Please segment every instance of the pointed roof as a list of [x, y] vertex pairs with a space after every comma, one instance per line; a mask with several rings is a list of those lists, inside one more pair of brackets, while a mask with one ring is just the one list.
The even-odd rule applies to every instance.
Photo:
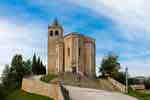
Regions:
[[53, 22], [52, 26], [59, 26], [59, 23], [57, 19], [56, 18]]
[[58, 27], [62, 29], [63, 29], [61, 25], [60, 25], [58, 20], [56, 19], [55, 19], [52, 24], [49, 25], [49, 28], [54, 28]]

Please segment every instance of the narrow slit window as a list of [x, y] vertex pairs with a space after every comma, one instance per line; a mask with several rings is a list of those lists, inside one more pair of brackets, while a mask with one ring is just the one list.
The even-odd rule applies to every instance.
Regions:
[[81, 48], [79, 48], [79, 56], [81, 56]]
[[68, 48], [68, 56], [70, 56], [70, 48]]

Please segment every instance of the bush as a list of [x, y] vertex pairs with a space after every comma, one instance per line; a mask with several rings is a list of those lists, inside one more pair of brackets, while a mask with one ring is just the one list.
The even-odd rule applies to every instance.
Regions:
[[4, 87], [1, 83], [0, 86], [0, 98], [3, 98], [1, 99], [5, 100], [6, 97], [14, 91], [14, 89], [6, 87]]
[[57, 77], [57, 75], [53, 73], [48, 73], [48, 74], [43, 76], [42, 78], [41, 76], [41, 81], [43, 81], [47, 83], [48, 83], [52, 80]]
[[0, 85], [0, 96], [1, 98], [5, 98], [4, 88]]
[[126, 80], [126, 76], [125, 73], [121, 72], [118, 72], [116, 76], [115, 78], [114, 76], [114, 79], [121, 83], [125, 85]]
[[150, 94], [146, 93], [142, 93], [136, 92], [130, 89], [129, 90], [128, 96], [129, 95], [135, 97], [139, 100], [150, 100]]
[[145, 79], [144, 84], [146, 88], [146, 89], [150, 89], [150, 80], [146, 80]]

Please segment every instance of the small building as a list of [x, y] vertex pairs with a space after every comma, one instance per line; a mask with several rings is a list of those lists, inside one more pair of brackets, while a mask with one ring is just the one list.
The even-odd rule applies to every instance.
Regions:
[[129, 86], [133, 89], [132, 90], [139, 92], [144, 92], [145, 90], [145, 85], [143, 84], [139, 84], [137, 85], [133, 85]]
[[95, 75], [95, 39], [92, 38], [84, 35], [77, 32], [72, 32], [66, 35], [64, 35], [64, 31], [63, 27], [59, 24], [57, 20], [55, 20], [52, 24], [48, 26], [48, 72], [53, 72], [57, 73], [62, 72], [79, 72], [84, 74], [85, 75]]

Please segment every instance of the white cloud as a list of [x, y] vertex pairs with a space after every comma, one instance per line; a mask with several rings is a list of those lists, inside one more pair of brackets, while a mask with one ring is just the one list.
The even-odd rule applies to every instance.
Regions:
[[[24, 54], [22, 55], [26, 58], [25, 59], [32, 57], [32, 56], [34, 53], [35, 52], [43, 58], [43, 60], [46, 60], [46, 55], [47, 47], [46, 43], [47, 37], [47, 29], [43, 28], [44, 26], [43, 27], [42, 23], [36, 23], [32, 22], [29, 24], [26, 23], [22, 24], [14, 23], [14, 21], [7, 19], [0, 19], [1, 24], [0, 25], [0, 72], [1, 72], [5, 64], [10, 64], [10, 62], [13, 56], [17, 53]], [[20, 21], [19, 19], [16, 21]]]
[[135, 59], [123, 61], [120, 61], [123, 68], [125, 69], [125, 67], [128, 67], [129, 71], [131, 76], [149, 76], [150, 74], [149, 69], [150, 71], [150, 59], [146, 58], [138, 58], [140, 59], [136, 58]]
[[[150, 61], [149, 54], [150, 56], [149, 50], [150, 50], [149, 46], [150, 38], [150, 12], [149, 14], [150, 5], [149, 7], [150, 1], [146, 0], [93, 0], [81, 0], [77, 1], [73, 0], [69, 0], [70, 2], [89, 9], [93, 11], [98, 14], [107, 16], [115, 22], [118, 28], [121, 32], [114, 34], [117, 35], [118, 35], [127, 40], [126, 43], [120, 42], [122, 43], [119, 43], [109, 40], [106, 42], [105, 43], [111, 44], [106, 46], [101, 45], [99, 49], [102, 49], [107, 47], [115, 51], [116, 50], [121, 49], [120, 54], [121, 58], [126, 58], [126, 59], [121, 61], [122, 65], [128, 67], [129, 67], [130, 71], [132, 75], [150, 75], [149, 71], [150, 69], [149, 64], [150, 66]], [[139, 58], [143, 58], [144, 59], [139, 59]], [[144, 58], [147, 57], [146, 59]]]
[[[125, 61], [121, 61], [123, 64], [123, 66], [127, 66], [131, 68], [131, 71], [134, 75], [138, 73], [134, 73], [137, 72], [145, 74], [143, 73], [148, 73], [148, 68], [149, 62], [148, 64], [149, 59], [138, 59], [132, 60], [132, 59], [141, 57], [144, 55], [149, 55], [149, 51], [150, 33], [150, 15], [149, 11], [150, 7], [149, 4], [150, 2], [147, 0], [77, 0], [62, 0], [58, 3], [59, 2], [51, 2], [51, 0], [46, 1], [40, 0], [28, 0], [28, 4], [31, 6], [38, 6], [40, 10], [42, 9], [43, 13], [45, 10], [47, 14], [49, 17], [50, 9], [53, 7], [58, 8], [56, 7], [61, 7], [64, 12], [61, 16], [62, 19], [73, 20], [68, 18], [65, 14], [66, 10], [70, 10], [71, 12], [72, 7], [65, 6], [66, 2], [70, 4], [70, 6], [75, 5], [77, 5], [82, 7], [87, 8], [95, 12], [95, 15], [90, 15], [92, 16], [103, 15], [108, 17], [114, 21], [121, 32], [114, 34], [121, 36], [129, 41], [128, 43], [122, 43], [124, 42], [119, 43], [117, 40], [117, 42], [108, 37], [107, 37], [102, 40], [101, 35], [100, 37], [101, 34], [105, 34], [105, 30], [104, 32], [99, 32], [99, 31], [96, 33], [102, 33], [98, 36], [97, 34], [95, 36], [100, 38], [97, 42], [102, 44], [98, 45], [97, 43], [98, 50], [107, 50], [114, 51], [120, 49], [121, 49], [120, 54], [121, 57], [124, 57], [130, 59]], [[34, 54], [32, 53], [35, 51], [39, 52], [45, 56], [46, 49], [46, 42], [45, 38], [47, 37], [47, 26], [38, 20], [34, 21], [33, 19], [29, 21], [21, 23], [19, 23], [21, 17], [18, 18], [17, 14], [15, 17], [16, 19], [15, 21], [9, 20], [9, 18], [4, 19], [0, 17], [0, 51], [1, 49], [0, 58], [0, 70], [2, 69], [1, 66], [2, 66], [10, 61], [11, 57], [16, 53], [22, 53], [29, 57]], [[100, 62], [103, 56], [104, 55], [100, 52], [96, 52], [98, 53], [97, 58], [97, 62]], [[22, 17], [29, 16], [31, 15], [24, 15], [24, 12], [21, 13]], [[68, 29], [68, 31], [72, 30], [70, 25]], [[133, 71], [137, 68], [138, 69], [137, 71]], [[61, 5], [65, 5], [62, 8]], [[79, 22], [80, 24], [83, 22]], [[98, 41], [101, 40], [100, 42]], [[136, 66], [134, 67], [131, 66]]]
[[78, 1], [72, 0], [68, 0], [71, 2], [75, 3], [79, 5], [90, 9], [96, 12], [97, 13], [105, 15], [113, 19], [118, 25], [121, 29], [125, 29], [127, 31], [126, 34], [121, 34], [123, 35], [127, 38], [131, 40], [138, 39], [150, 40], [150, 21], [149, 17], [150, 17], [149, 9], [150, 9], [149, 3], [150, 3], [148, 0], [110, 0], [97, 0], [93, 1], [89, 0], [82, 0]]

